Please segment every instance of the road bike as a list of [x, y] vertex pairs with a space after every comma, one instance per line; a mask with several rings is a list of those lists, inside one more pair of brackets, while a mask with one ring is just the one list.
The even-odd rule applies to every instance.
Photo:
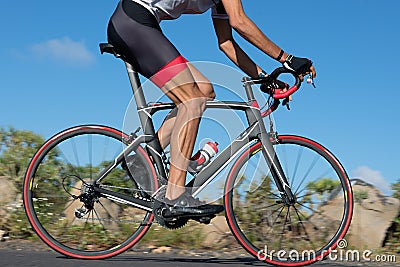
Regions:
[[[301, 266], [313, 263], [326, 257], [344, 237], [350, 225], [353, 211], [353, 197], [350, 180], [339, 160], [325, 147], [313, 140], [301, 136], [277, 134], [270, 118], [267, 131], [264, 120], [283, 103], [287, 103], [288, 97], [299, 89], [302, 81], [292, 72], [282, 67], [272, 72], [268, 77], [254, 79], [242, 78], [247, 101], [207, 101], [206, 109], [230, 109], [244, 113], [249, 126], [206, 166], [187, 183], [187, 188], [191, 188], [193, 196], [199, 195], [210, 182], [225, 168], [230, 164], [230, 169], [225, 181], [222, 198], [227, 223], [239, 244], [253, 256], [267, 263], [282, 266]], [[127, 250], [139, 242], [155, 221], [168, 229], [180, 228], [188, 222], [188, 218], [164, 218], [159, 211], [159, 202], [155, 196], [166, 187], [169, 162], [166, 152], [161, 148], [153, 122], [153, 115], [160, 111], [171, 110], [176, 106], [172, 103], [152, 103], [146, 101], [138, 74], [119, 52], [110, 44], [100, 44], [101, 53], [109, 53], [124, 61], [132, 87], [142, 130], [128, 134], [116, 129], [101, 125], [82, 125], [63, 130], [46, 141], [34, 155], [27, 169], [23, 185], [23, 202], [28, 219], [33, 229], [46, 244], [56, 251], [69, 257], [84, 259], [103, 259], [115, 256]], [[254, 84], [264, 84], [269, 83], [283, 73], [293, 74], [296, 83], [286, 91], [270, 88], [268, 106], [260, 108], [253, 91]], [[128, 159], [133, 160], [140, 168], [127, 169]], [[195, 218], [202, 223], [209, 223], [211, 218]]]

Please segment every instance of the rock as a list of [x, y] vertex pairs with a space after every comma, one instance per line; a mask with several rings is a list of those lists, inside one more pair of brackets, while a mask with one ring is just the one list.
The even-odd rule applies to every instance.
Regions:
[[152, 250], [152, 251], [150, 252], [159, 254], [164, 253], [169, 253], [171, 251], [171, 247], [163, 246], [157, 248]]
[[1, 176], [0, 179], [0, 226], [4, 225], [8, 219], [10, 213], [10, 209], [15, 209], [16, 205], [16, 200], [18, 199], [18, 202], [21, 202], [21, 198], [19, 199], [17, 197], [17, 192], [16, 188], [13, 183], [10, 179], [9, 177]]
[[13, 183], [10, 179], [9, 177], [1, 176], [0, 179], [0, 206], [3, 207], [5, 203], [6, 204], [13, 202], [16, 200], [16, 191], [17, 191]]
[[0, 230], [0, 240], [1, 242], [5, 241], [10, 238], [8, 233], [6, 231], [2, 230]]
[[[352, 183], [354, 202], [353, 218], [348, 232], [345, 238], [347, 242], [347, 249], [355, 248], [360, 250], [369, 249], [378, 249], [383, 247], [386, 234], [394, 219], [398, 216], [399, 212], [400, 200], [386, 196], [374, 186], [359, 179], [353, 179]], [[334, 190], [328, 200], [327, 204], [318, 210], [322, 213], [313, 218], [313, 224], [318, 225], [339, 225], [340, 221], [337, 212], [342, 210], [343, 200], [343, 195], [338, 191]], [[332, 229], [325, 229], [323, 235], [330, 236], [337, 230], [334, 226]]]
[[148, 247], [147, 245], [147, 249], [151, 251], [152, 250], [156, 249], [157, 247], [153, 245], [149, 245]]
[[203, 245], [206, 247], [223, 247], [232, 242], [233, 240], [234, 242], [233, 237], [227, 224], [224, 216], [218, 216], [213, 219], [209, 225], [201, 225], [202, 229], [202, 233], [204, 234], [205, 238], [204, 242], [203, 240]]
[[359, 180], [354, 180], [352, 184], [354, 195], [360, 194], [357, 192], [366, 192], [368, 196], [366, 199], [355, 203], [353, 218], [347, 237], [347, 240], [350, 245], [353, 244], [360, 249], [377, 249], [382, 247], [385, 239], [386, 233], [392, 223], [399, 213], [400, 201], [397, 199], [390, 197], [384, 196], [381, 191], [372, 185]]

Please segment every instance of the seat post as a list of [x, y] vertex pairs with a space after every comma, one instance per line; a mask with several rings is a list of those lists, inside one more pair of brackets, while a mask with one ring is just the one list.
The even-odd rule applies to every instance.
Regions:
[[165, 180], [167, 180], [167, 175], [163, 167], [159, 167], [164, 165], [163, 159], [161, 155], [162, 148], [156, 132], [154, 126], [151, 116], [145, 109], [148, 106], [145, 98], [139, 77], [138, 72], [134, 69], [132, 65], [125, 61], [125, 63], [134, 96], [137, 106], [138, 111], [139, 119], [141, 123], [144, 134], [152, 136], [152, 140], [147, 143], [147, 146], [151, 147], [150, 154], [158, 167], [159, 175]]
[[137, 106], [138, 109], [148, 106], [142, 89], [141, 84], [138, 73], [134, 69], [132, 65], [125, 61], [125, 63], [129, 78], [134, 96]]

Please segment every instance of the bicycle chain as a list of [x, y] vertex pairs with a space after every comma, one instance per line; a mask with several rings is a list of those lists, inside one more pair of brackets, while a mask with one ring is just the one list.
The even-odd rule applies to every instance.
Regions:
[[[155, 221], [151, 222], [150, 223], [143, 220], [127, 220], [113, 219], [93, 218], [76, 218], [79, 220], [83, 220], [88, 221], [86, 220], [97, 221], [115, 222], [126, 223], [140, 223], [141, 226], [151, 225], [153, 223], [157, 223], [157, 224], [159, 223]], [[129, 188], [116, 186], [106, 185], [103, 184], [99, 186], [102, 188], [119, 189], [121, 189], [126, 190], [134, 192], [143, 192], [139, 189]], [[140, 198], [143, 199], [145, 198]]]
[[[138, 223], [142, 226], [152, 225], [154, 223], [159, 225], [165, 228], [171, 229], [175, 229], [183, 227], [188, 221], [187, 219], [178, 219], [175, 221], [167, 222], [169, 221], [164, 221], [164, 219], [160, 218], [155, 214], [156, 220], [154, 220], [150, 223], [143, 220], [125, 220], [115, 219], [93, 218], [84, 217], [80, 218], [77, 218], [78, 220], [93, 221], [118, 222], [123, 223]], [[103, 184], [99, 186], [102, 188], [118, 189], [127, 190], [133, 192], [142, 192], [142, 190], [138, 189], [122, 187]], [[147, 199], [139, 196], [140, 199], [149, 201], [151, 201]]]
[[106, 185], [101, 184], [101, 185], [98, 186], [101, 188], [106, 188], [119, 189], [128, 190], [134, 192], [139, 192], [143, 191], [139, 189], [129, 188], [116, 186]]
[[131, 223], [139, 223], [143, 226], [150, 225], [155, 222], [153, 222], [149, 223], [142, 220], [126, 220], [112, 219], [94, 218], [77, 218], [78, 220], [82, 220], [89, 221], [87, 220], [95, 221], [99, 221], [114, 222]]

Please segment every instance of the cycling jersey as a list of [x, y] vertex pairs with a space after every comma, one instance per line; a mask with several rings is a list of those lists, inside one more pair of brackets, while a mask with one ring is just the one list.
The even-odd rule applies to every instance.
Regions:
[[162, 88], [165, 84], [179, 73], [187, 68], [187, 61], [164, 35], [159, 25], [160, 21], [166, 19], [173, 19], [178, 17], [183, 14], [193, 14], [202, 13], [211, 8], [213, 9], [212, 14], [213, 18], [227, 18], [222, 3], [216, 0], [121, 0], [110, 20], [107, 31], [109, 43], [113, 44], [114, 46], [134, 68], [138, 72], [155, 83], [158, 87]]
[[183, 14], [199, 14], [203, 13], [212, 8], [212, 16], [219, 18], [228, 18], [225, 12], [221, 8], [217, 8], [217, 4], [219, 3], [219, 0], [131, 0], [139, 4], [140, 4], [146, 8], [156, 17], [158, 21], [165, 20], [175, 19], [179, 17]]

